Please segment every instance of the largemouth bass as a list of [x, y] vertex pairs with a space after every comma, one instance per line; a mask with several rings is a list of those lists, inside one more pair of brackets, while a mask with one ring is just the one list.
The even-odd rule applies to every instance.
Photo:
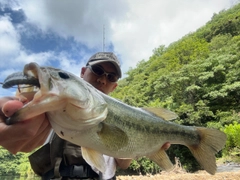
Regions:
[[69, 141], [82, 147], [82, 155], [87, 162], [101, 171], [105, 170], [103, 154], [118, 158], [136, 158], [146, 156], [155, 162], [164, 170], [171, 170], [173, 165], [162, 146], [167, 142], [174, 144], [181, 144], [187, 146], [195, 158], [206, 171], [211, 174], [215, 174], [216, 170], [216, 161], [215, 154], [224, 147], [226, 140], [226, 135], [218, 130], [201, 127], [183, 126], [163, 119], [169, 119], [176, 118], [176, 114], [160, 109], [154, 108], [142, 109], [130, 106], [113, 98], [104, 94], [82, 79], [68, 72], [62, 70], [49, 67], [41, 67], [35, 63], [30, 63], [24, 66], [23, 72], [15, 73], [6, 78], [2, 88], [8, 88], [15, 85], [24, 84], [39, 86], [39, 88], [36, 92], [33, 99], [8, 119], [6, 123], [11, 124], [31, 118], [42, 113], [46, 113], [54, 131], [63, 139]]

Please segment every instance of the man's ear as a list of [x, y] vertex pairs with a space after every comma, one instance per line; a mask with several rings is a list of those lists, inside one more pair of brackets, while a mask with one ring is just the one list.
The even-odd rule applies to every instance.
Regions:
[[86, 70], [86, 67], [82, 67], [81, 69], [80, 76], [82, 79], [84, 75]]
[[115, 89], [118, 85], [116, 82], [115, 84], [112, 88], [111, 92], [115, 90]]

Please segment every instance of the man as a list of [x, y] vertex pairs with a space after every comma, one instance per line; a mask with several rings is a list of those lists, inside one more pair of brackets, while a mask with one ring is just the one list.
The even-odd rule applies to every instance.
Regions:
[[[0, 129], [0, 145], [4, 147], [14, 154], [20, 151], [24, 152], [28, 152], [42, 145], [49, 135], [48, 142], [29, 157], [30, 162], [34, 171], [45, 179], [57, 178], [61, 177], [65, 178], [96, 179], [115, 179], [115, 174], [116, 166], [125, 169], [130, 165], [132, 159], [118, 159], [104, 155], [104, 158], [107, 165], [106, 172], [101, 173], [94, 167], [90, 167], [81, 156], [81, 148], [78, 146], [61, 139], [52, 132], [49, 134], [51, 128], [45, 114], [38, 116], [33, 119], [17, 124], [9, 126], [6, 126], [3, 120], [7, 117], [11, 116], [15, 111], [23, 106], [23, 103], [14, 98], [8, 97], [0, 98], [0, 107], [2, 107]], [[108, 94], [114, 90], [117, 86], [117, 81], [122, 75], [119, 62], [116, 56], [110, 52], [100, 52], [93, 55], [87, 62], [86, 67], [82, 67], [80, 76], [86, 81], [93, 85], [96, 88], [106, 94]], [[168, 144], [163, 146], [164, 150], [170, 146]]]
[[[104, 155], [107, 166], [107, 170], [99, 175], [92, 170], [93, 169], [99, 173], [96, 168], [89, 166], [81, 156], [81, 148], [75, 145], [65, 141], [59, 138], [55, 135], [51, 135], [50, 142], [31, 155], [29, 159], [34, 171], [45, 179], [64, 177], [75, 178], [89, 178], [114, 179], [116, 167], [118, 166], [125, 169], [130, 165], [131, 161], [130, 159], [126, 160], [112, 158]], [[106, 94], [108, 94], [114, 90], [117, 86], [117, 81], [122, 75], [119, 62], [117, 58], [113, 53], [107, 52], [100, 52], [95, 54], [90, 58], [85, 67], [82, 67], [80, 76], [99, 90]], [[0, 134], [6, 137], [20, 130], [16, 126], [23, 128], [22, 126], [26, 125], [30, 128], [35, 126], [34, 131], [38, 132], [31, 136], [34, 136], [21, 146], [20, 143], [24, 142], [25, 138], [17, 140], [14, 135], [12, 136], [13, 140], [9, 142], [0, 139], [0, 145], [8, 149], [10, 152], [15, 153], [19, 151], [23, 151], [27, 152], [42, 144], [46, 138], [50, 131], [49, 124], [45, 119], [47, 118], [43, 115], [38, 117], [33, 121], [28, 121], [11, 126], [5, 126], [3, 121], [0, 126]], [[5, 98], [0, 99], [0, 104], [4, 104], [2, 110], [6, 116], [10, 116], [24, 104], [14, 99], [16, 98], [5, 97]], [[1, 112], [2, 122], [6, 117]], [[29, 146], [30, 142], [34, 142], [34, 145]], [[60, 170], [55, 173], [54, 168]], [[15, 142], [17, 145], [14, 149]], [[25, 132], [28, 133], [33, 133], [31, 132]]]

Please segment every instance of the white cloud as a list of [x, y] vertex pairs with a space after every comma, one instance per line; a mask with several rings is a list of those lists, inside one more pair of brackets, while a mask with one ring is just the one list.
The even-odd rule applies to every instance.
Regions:
[[179, 39], [183, 36], [193, 31], [202, 26], [212, 18], [213, 13], [217, 13], [222, 10], [230, 6], [230, 1], [226, 0], [187, 0], [181, 1], [177, 0], [161, 1], [151, 0], [147, 1], [135, 0], [131, 0], [129, 3], [130, 9], [128, 13], [128, 17], [119, 22], [117, 21], [112, 21], [112, 28], [113, 34], [112, 38], [116, 50], [122, 54], [124, 71], [128, 70], [129, 66], [135, 67], [137, 62], [143, 59], [147, 60], [152, 54], [152, 50], [160, 45], [167, 45]]
[[[103, 31], [103, 24], [105, 28], [105, 42], [106, 46], [113, 45], [115, 53], [119, 56], [122, 63], [123, 72], [128, 71], [130, 67], [135, 67], [138, 61], [143, 59], [147, 60], [152, 54], [152, 50], [160, 45], [168, 45], [200, 27], [210, 20], [213, 14], [230, 7], [236, 1], [232, 0], [170, 0], [166, 1], [158, 0], [120, 0], [116, 1], [110, 0], [100, 0], [102, 1], [87, 0], [8, 0], [10, 1], [0, 0], [1, 9], [5, 6], [9, 6], [15, 9], [22, 9], [26, 16], [26, 21], [36, 27], [38, 27], [38, 31], [47, 33], [53, 32], [58, 36], [66, 38], [73, 37], [74, 40], [83, 44], [91, 50], [95, 49], [102, 51]], [[43, 65], [51, 65], [51, 62], [58, 61], [60, 67], [79, 75], [79, 71], [91, 54], [79, 48], [79, 51], [75, 57], [82, 57], [84, 62], [71, 56], [70, 52], [65, 51], [58, 54], [52, 51], [48, 51], [37, 53], [30, 52], [22, 47], [20, 39], [20, 33], [24, 32], [34, 36], [36, 32], [26, 29], [25, 24], [13, 25], [10, 17], [4, 16], [0, 17], [0, 59], [1, 61], [0, 68], [8, 68], [11, 70], [1, 71], [2, 75], [18, 68], [31, 61], [35, 61]]]
[[9, 62], [9, 60], [13, 58], [15, 56], [17, 56], [17, 54], [20, 48], [19, 39], [18, 33], [15, 30], [15, 29], [10, 21], [10, 18], [8, 17], [0, 17], [0, 58], [1, 64], [0, 62], [0, 67], [4, 67], [6, 61]]
[[59, 65], [61, 68], [74, 74], [77, 76], [80, 76], [80, 73], [81, 67], [85, 66], [85, 63], [82, 61], [77, 61], [73, 59], [70, 57], [69, 56], [66, 52], [61, 53], [58, 57], [55, 58], [58, 59]]
[[27, 16], [29, 22], [33, 23], [45, 32], [51, 30], [63, 37], [73, 36], [76, 40], [86, 44], [89, 48], [98, 47], [101, 51], [102, 41], [102, 28], [104, 23], [105, 29], [106, 44], [112, 43], [116, 52], [121, 54], [123, 71], [126, 72], [130, 66], [134, 67], [138, 61], [143, 59], [147, 60], [152, 54], [152, 50], [160, 45], [167, 45], [174, 41], [204, 25], [208, 21], [210, 20], [213, 14], [227, 8], [232, 4], [232, 0], [170, 0], [166, 1], [152, 0], [133, 0], [129, 1], [125, 0], [118, 1], [106, 0], [101, 1], [85, 0], [65, 0], [57, 1], [41, 0], [33, 1], [23, 0], [19, 2]]
[[83, 0], [79, 1], [75, 0], [48, 1], [50, 0], [32, 1], [24, 0], [20, 3], [27, 17], [29, 22], [36, 24], [38, 27], [44, 31], [48, 31], [50, 29], [55, 32], [64, 37], [73, 36], [77, 40], [82, 42], [88, 46], [93, 47], [102, 43], [102, 31], [103, 23], [107, 27], [111, 18], [117, 19], [124, 18], [124, 12], [126, 8], [126, 3], [123, 4], [124, 1], [118, 0], [117, 3], [109, 0], [95, 1]]

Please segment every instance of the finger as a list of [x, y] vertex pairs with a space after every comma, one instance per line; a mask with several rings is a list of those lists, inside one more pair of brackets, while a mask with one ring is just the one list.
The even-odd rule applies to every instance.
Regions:
[[0, 99], [0, 117], [5, 117], [4, 113], [2, 112], [2, 108], [6, 102], [10, 101], [11, 100], [17, 100], [17, 98], [15, 97], [3, 97], [1, 98]]
[[172, 145], [168, 142], [166, 143], [162, 146], [162, 149], [166, 150], [170, 148], [169, 147]]
[[4, 104], [5, 103], [10, 100], [18, 100], [18, 98], [16, 97], [7, 96], [5, 97], [1, 97], [0, 100], [0, 105]]
[[7, 117], [9, 117], [13, 115], [16, 111], [23, 107], [23, 103], [17, 100], [12, 100], [8, 101], [3, 105], [2, 110], [3, 114]]

